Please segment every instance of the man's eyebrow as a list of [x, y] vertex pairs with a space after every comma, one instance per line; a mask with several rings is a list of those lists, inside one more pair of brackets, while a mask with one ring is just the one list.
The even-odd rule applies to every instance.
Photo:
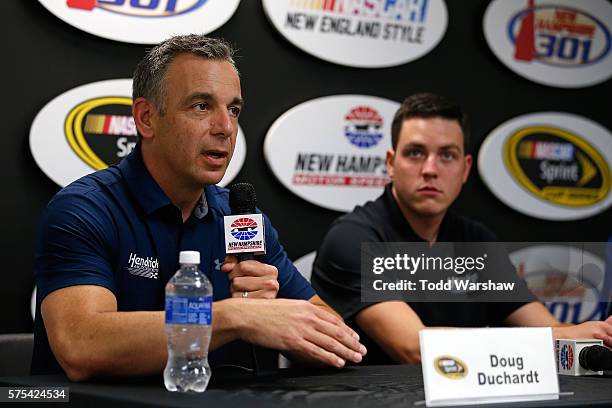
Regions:
[[[403, 149], [416, 148], [426, 148], [426, 145], [421, 143], [416, 142], [412, 142], [407, 144], [403, 147]], [[458, 146], [455, 142], [450, 144], [444, 145], [437, 148], [439, 150], [447, 150], [454, 149], [461, 150], [459, 144]]]
[[196, 92], [189, 95], [185, 98], [185, 101], [189, 103], [198, 100], [214, 100], [215, 98], [212, 94], [208, 93]]
[[411, 148], [425, 148], [425, 145], [420, 143], [412, 142], [407, 144], [404, 147], [404, 149]]
[[445, 150], [454, 149], [461, 150], [460, 146], [458, 144], [452, 143], [453, 144], [444, 145], [440, 147], [439, 146], [439, 150]]
[[230, 105], [238, 105], [242, 107], [244, 107], [245, 103], [245, 100], [242, 98], [234, 98], [230, 103]]
[[[217, 98], [213, 94], [205, 92], [196, 92], [189, 95], [185, 98], [186, 103], [191, 103], [198, 100], [215, 101]], [[230, 105], [238, 105], [242, 107], [245, 104], [244, 99], [236, 97], [230, 102], [229, 106]]]

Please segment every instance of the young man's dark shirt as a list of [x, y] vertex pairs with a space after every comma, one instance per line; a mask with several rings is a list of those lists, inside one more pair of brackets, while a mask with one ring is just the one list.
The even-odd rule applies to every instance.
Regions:
[[[360, 254], [362, 242], [425, 242], [412, 229], [402, 213], [391, 192], [391, 184], [389, 184], [382, 195], [375, 201], [356, 207], [354, 211], [339, 218], [332, 225], [322, 243], [313, 266], [312, 285], [320, 296], [341, 315], [359, 334], [362, 342], [369, 350], [361, 364], [391, 364], [395, 363], [382, 349], [359, 328], [353, 319], [360, 311], [375, 303], [361, 302], [361, 258]], [[506, 317], [527, 302], [471, 303], [457, 303], [409, 302], [410, 307], [415, 311], [425, 326], [473, 327], [494, 326], [502, 326]], [[496, 242], [496, 236], [482, 224], [459, 215], [449, 209], [443, 220], [437, 238], [437, 242]], [[526, 290], [525, 283], [517, 278], [522, 290]]]

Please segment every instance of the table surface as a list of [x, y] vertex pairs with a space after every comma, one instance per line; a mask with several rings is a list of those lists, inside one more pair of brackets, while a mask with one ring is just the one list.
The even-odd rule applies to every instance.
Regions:
[[[78, 406], [129, 407], [147, 406], [184, 407], [205, 407], [240, 408], [280, 406], [293, 407], [339, 408], [358, 407], [413, 407], [415, 402], [424, 400], [421, 366], [353, 366], [341, 370], [321, 369], [287, 369], [256, 375], [229, 368], [217, 369], [206, 392], [201, 394], [166, 392], [161, 377], [78, 383], [72, 383], [63, 375], [0, 378], [0, 386], [66, 386], [70, 388], [70, 405]], [[491, 406], [532, 407], [612, 406], [612, 377], [577, 377], [559, 376], [561, 392], [573, 392], [573, 395], [562, 395], [559, 400], [502, 404], [496, 404]]]

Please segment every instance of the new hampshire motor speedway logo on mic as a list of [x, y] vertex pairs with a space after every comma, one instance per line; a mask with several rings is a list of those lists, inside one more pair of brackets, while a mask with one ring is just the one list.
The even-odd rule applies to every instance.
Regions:
[[226, 250], [226, 254], [248, 252], [260, 254], [265, 253], [265, 238], [263, 216], [260, 214], [250, 214], [246, 215], [233, 215], [224, 217], [224, 227]]

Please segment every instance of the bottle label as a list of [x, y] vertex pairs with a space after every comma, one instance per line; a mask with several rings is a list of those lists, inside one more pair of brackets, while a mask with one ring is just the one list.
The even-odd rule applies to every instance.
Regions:
[[166, 324], [181, 324], [204, 325], [210, 325], [212, 320], [212, 296], [200, 297], [186, 297], [175, 296], [171, 297], [166, 297], [165, 305], [166, 315]]

